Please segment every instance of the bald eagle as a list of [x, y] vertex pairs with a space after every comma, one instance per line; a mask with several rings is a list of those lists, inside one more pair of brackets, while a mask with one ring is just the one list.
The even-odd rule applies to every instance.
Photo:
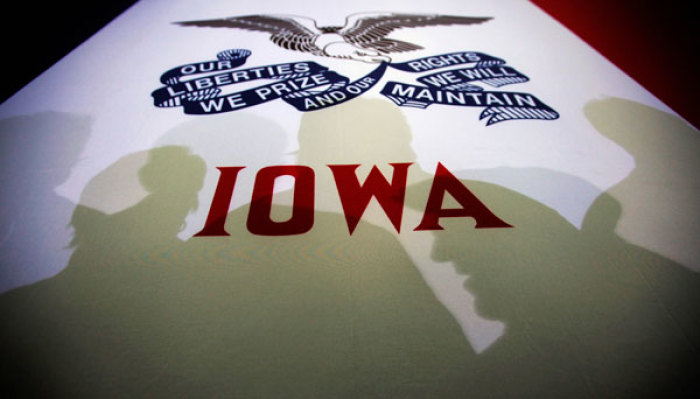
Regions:
[[447, 25], [467, 25], [483, 23], [491, 19], [490, 17], [468, 17], [444, 15], [379, 13], [367, 14], [351, 14], [346, 18], [345, 26], [330, 26], [318, 27], [315, 20], [305, 17], [290, 15], [254, 15], [205, 20], [174, 22], [183, 26], [235, 28], [268, 33], [272, 42], [285, 49], [310, 53], [314, 55], [354, 60], [371, 63], [390, 62], [391, 58], [385, 54], [423, 49], [419, 45], [386, 37], [395, 29]]

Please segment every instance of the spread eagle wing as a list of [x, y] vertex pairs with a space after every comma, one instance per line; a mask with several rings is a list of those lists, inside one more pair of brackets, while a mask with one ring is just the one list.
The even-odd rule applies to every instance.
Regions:
[[238, 28], [252, 31], [265, 32], [271, 34], [270, 40], [277, 45], [286, 49], [312, 53], [318, 55], [322, 55], [323, 51], [314, 44], [315, 41], [321, 33], [315, 25], [315, 22], [311, 19], [302, 17], [281, 15], [251, 15], [247, 16], [233, 17], [220, 19], [174, 22], [182, 26]]
[[468, 17], [444, 15], [414, 14], [356, 14], [348, 17], [345, 26], [339, 33], [344, 36], [347, 41], [357, 46], [376, 50], [382, 53], [401, 52], [422, 49], [423, 47], [415, 44], [387, 38], [388, 34], [397, 29], [445, 25], [467, 25], [483, 23], [493, 18], [490, 17]]

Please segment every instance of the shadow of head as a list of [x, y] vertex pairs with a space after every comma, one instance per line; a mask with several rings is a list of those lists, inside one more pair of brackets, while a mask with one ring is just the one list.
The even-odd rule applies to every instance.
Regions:
[[195, 195], [201, 189], [206, 168], [204, 161], [199, 157], [191, 154], [187, 148], [175, 146], [166, 146], [150, 150], [148, 154], [148, 161], [138, 172], [140, 184], [152, 195], [187, 196]]
[[408, 123], [399, 108], [385, 100], [354, 99], [348, 102], [322, 110], [303, 114], [299, 134], [299, 150], [298, 157], [299, 163], [310, 165], [327, 163], [340, 164], [378, 164], [413, 160], [416, 156], [411, 147], [411, 133]]
[[12, 178], [13, 176], [32, 180], [32, 184], [27, 186], [34, 189], [41, 188], [54, 188], [66, 180], [73, 166], [77, 163], [90, 134], [91, 117], [59, 112], [42, 112], [36, 114], [14, 117], [0, 120], [0, 178]]
[[75, 230], [73, 245], [83, 245], [102, 241], [106, 244], [122, 241], [131, 243], [140, 241], [143, 245], [165, 239], [171, 239], [182, 229], [186, 215], [198, 206], [197, 198], [198, 192], [202, 186], [206, 167], [204, 161], [199, 157], [191, 154], [187, 148], [171, 146], [152, 149], [146, 152], [133, 153], [121, 158], [92, 179], [83, 192], [80, 205], [75, 211], [72, 218], [72, 224]]
[[613, 97], [588, 102], [584, 108], [584, 114], [591, 124], [600, 132], [621, 146], [634, 156], [636, 164], [644, 166], [651, 163], [663, 165], [671, 160], [683, 157], [685, 161], [697, 162], [696, 152], [700, 146], [700, 137], [696, 129], [679, 117], [643, 104], [628, 100]]
[[[465, 183], [495, 214], [514, 227], [476, 229], [473, 218], [445, 218], [440, 221], [445, 230], [434, 232], [436, 239], [432, 254], [435, 261], [452, 261], [458, 273], [469, 276], [465, 286], [477, 299], [477, 307], [483, 316], [507, 320], [527, 315], [542, 315], [541, 321], [546, 324], [547, 316], [539, 310], [545, 304], [560, 311], [578, 301], [585, 302], [587, 297], [580, 287], [602, 278], [622, 278], [625, 273], [634, 273], [632, 264], [605, 268], [613, 259], [608, 254], [632, 251], [632, 247], [616, 237], [614, 230], [622, 212], [618, 202], [608, 194], [601, 195], [589, 211], [583, 224], [583, 230], [579, 231], [557, 212], [526, 196], [490, 183], [467, 181]], [[560, 300], [567, 297], [569, 302]]]

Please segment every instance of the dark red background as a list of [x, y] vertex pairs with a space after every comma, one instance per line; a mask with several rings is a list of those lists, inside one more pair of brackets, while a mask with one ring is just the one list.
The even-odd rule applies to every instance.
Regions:
[[700, 117], [697, 109], [700, 90], [698, 72], [700, 28], [697, 12], [691, 9], [693, 2], [674, 0], [660, 1], [634, 0], [533, 0], [531, 1], [563, 24], [596, 49], [695, 126], [700, 126]]

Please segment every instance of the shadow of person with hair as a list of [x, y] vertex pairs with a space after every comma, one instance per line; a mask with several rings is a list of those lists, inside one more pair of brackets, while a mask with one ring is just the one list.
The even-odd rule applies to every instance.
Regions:
[[[107, 174], [110, 169], [134, 169], [127, 166], [132, 162], [140, 163], [143, 155], [147, 156], [146, 164], [139, 168], [137, 178], [147, 195], [136, 204], [126, 209], [110, 215], [106, 215], [98, 210], [85, 206], [79, 206], [73, 215], [72, 224], [76, 230], [72, 245], [76, 247], [74, 258], [79, 259], [85, 255], [92, 257], [98, 255], [104, 258], [101, 267], [108, 269], [110, 264], [115, 260], [120, 267], [133, 266], [138, 267], [149, 264], [154, 260], [143, 256], [138, 252], [142, 250], [155, 255], [160, 247], [169, 249], [181, 242], [176, 235], [184, 226], [184, 217], [198, 206], [197, 194], [201, 187], [206, 165], [200, 157], [191, 154], [185, 147], [167, 146], [153, 149], [143, 153], [132, 154], [122, 158], [101, 174]], [[93, 181], [101, 180], [97, 176]]]
[[[375, 165], [390, 182], [394, 173], [390, 163], [414, 163], [417, 157], [411, 145], [412, 133], [409, 125], [400, 108], [385, 100], [360, 98], [330, 108], [305, 114], [302, 119], [299, 134], [298, 163], [312, 166], [317, 172], [316, 208], [322, 210], [339, 214], [344, 212], [329, 164], [360, 164], [355, 172], [359, 182], [365, 182], [370, 171]], [[430, 253], [434, 239], [429, 231], [413, 231], [421, 220], [423, 208], [415, 208], [408, 205], [420, 203], [424, 205], [429, 193], [429, 184], [420, 184], [432, 181], [433, 176], [423, 171], [418, 164], [412, 164], [408, 170], [405, 206], [401, 202], [402, 214], [401, 229], [399, 234], [375, 199], [371, 201], [362, 215], [363, 223], [357, 227], [353, 235], [363, 235], [363, 228], [379, 227], [392, 234], [401, 245], [420, 275], [437, 299], [459, 325], [472, 348], [477, 353], [485, 349], [503, 333], [503, 326], [501, 322], [482, 319], [473, 309], [473, 296], [462, 287], [464, 277], [455, 273], [451, 265], [431, 260]]]
[[[144, 380], [168, 365], [163, 363], [176, 332], [170, 329], [177, 320], [169, 316], [178, 305], [180, 285], [171, 285], [170, 280], [182, 277], [177, 268], [182, 244], [177, 235], [188, 212], [197, 205], [197, 193], [201, 186], [205, 168], [203, 161], [181, 147], [164, 147], [149, 150], [146, 163], [138, 172], [138, 179], [148, 195], [134, 206], [113, 214], [107, 214], [81, 205], [76, 208], [72, 219], [75, 235], [73, 242], [75, 250], [68, 266], [53, 278], [0, 295], [0, 317], [3, 321], [0, 342], [3, 389], [18, 395], [38, 395], [54, 397], [70, 397], [144, 394]], [[133, 154], [122, 158], [102, 173], [118, 176], [115, 170], [132, 170], [131, 164], [143, 160], [142, 154]]]
[[[230, 209], [235, 209], [250, 202], [256, 171], [266, 166], [293, 163], [294, 155], [284, 154], [288, 139], [282, 127], [272, 119], [245, 112], [239, 112], [217, 115], [210, 118], [198, 118], [178, 125], [169, 130], [155, 142], [158, 147], [172, 145], [186, 147], [199, 156], [207, 162], [207, 170], [202, 189], [199, 194], [199, 203], [209, 204], [218, 182], [219, 172], [217, 166], [237, 165], [246, 166], [245, 172], [240, 173], [236, 181], [235, 190]], [[193, 236], [202, 226], [209, 210], [208, 206], [202, 206], [188, 215], [186, 228], [177, 236], [184, 240]]]
[[70, 220], [75, 204], [57, 195], [53, 190], [66, 180], [72, 168], [77, 162], [90, 133], [91, 121], [89, 117], [57, 112], [44, 112], [25, 116], [19, 116], [0, 120], [0, 224], [0, 292], [31, 283], [53, 276], [66, 266], [71, 254], [69, 244], [71, 239]]
[[619, 98], [606, 98], [588, 102], [584, 109], [585, 116], [599, 132], [621, 146], [634, 157], [635, 168], [626, 179], [607, 191], [623, 205], [624, 213], [615, 231], [624, 239], [667, 257], [695, 271], [700, 273], [700, 180], [697, 175], [700, 165], [700, 132], [678, 117], [646, 105]]
[[473, 219], [444, 218], [439, 221], [445, 230], [434, 232], [436, 239], [433, 258], [454, 261], [458, 272], [469, 276], [464, 286], [477, 297], [477, 309], [481, 315], [505, 321], [505, 335], [475, 359], [472, 365], [472, 393], [477, 396], [512, 397], [640, 397], [689, 392], [695, 382], [692, 377], [700, 343], [697, 327], [700, 320], [700, 276], [667, 259], [628, 243], [614, 233], [621, 214], [620, 204], [608, 194], [602, 194], [594, 203], [584, 219], [582, 231], [577, 230], [554, 211], [522, 195], [488, 183], [468, 181], [464, 184], [497, 215], [515, 227], [511, 229], [474, 229]]
[[[124, 157], [94, 179], [86, 190], [85, 201], [103, 210], [80, 205], [73, 216], [75, 250], [69, 266], [54, 278], [0, 295], [0, 316], [8, 325], [0, 331], [1, 369], [4, 389], [10, 393], [56, 397], [170, 397], [174, 396], [275, 397], [388, 397], [464, 396], [466, 359], [470, 350], [458, 327], [427, 288], [397, 240], [380, 227], [360, 225], [363, 234], [349, 235], [342, 215], [316, 211], [313, 228], [306, 234], [276, 237], [253, 235], [245, 228], [249, 205], [231, 211], [226, 226], [230, 237], [194, 237], [183, 243], [177, 237], [187, 214], [195, 207], [206, 169], [201, 159], [180, 147], [164, 147], [149, 151], [146, 162], [140, 153]], [[110, 198], [114, 189], [104, 176], [114, 177], [116, 187], [131, 186], [134, 170], [147, 195], [136, 204], [110, 214], [117, 206], [99, 203], [100, 192]], [[282, 215], [291, 210], [279, 205]]]

